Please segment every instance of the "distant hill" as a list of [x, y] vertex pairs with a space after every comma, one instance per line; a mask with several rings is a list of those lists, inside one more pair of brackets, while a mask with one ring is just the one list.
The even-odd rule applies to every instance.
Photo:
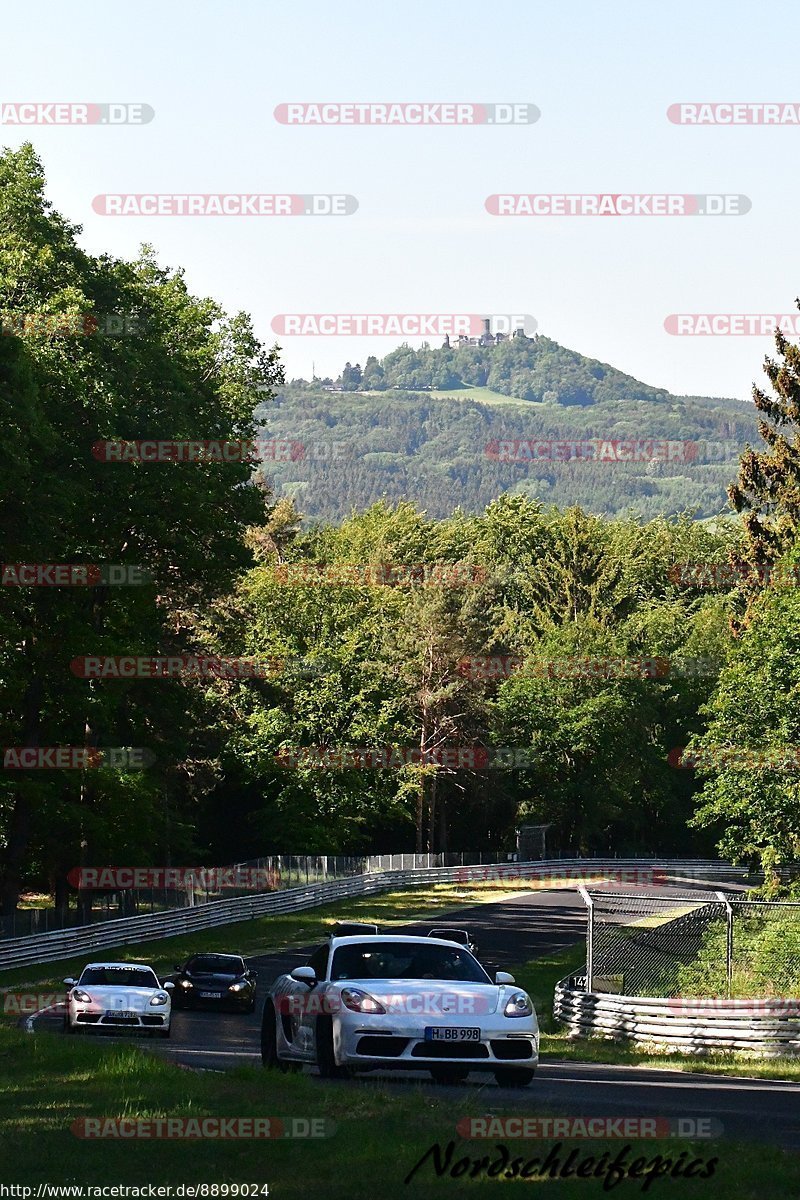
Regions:
[[562, 507], [575, 503], [600, 514], [636, 512], [647, 518], [696, 508], [698, 517], [711, 517], [726, 509], [725, 488], [736, 473], [738, 455], [745, 443], [758, 441], [755, 411], [750, 403], [732, 399], [674, 395], [642, 383], [608, 365], [589, 359], [542, 336], [509, 340], [498, 345], [416, 350], [401, 345], [380, 361], [371, 357], [362, 369], [348, 364], [338, 381], [292, 381], [275, 401], [259, 407], [263, 437], [275, 443], [276, 459], [264, 463], [264, 472], [279, 494], [294, 495], [305, 518], [333, 522], [380, 499], [411, 499], [435, 518], [445, 516], [458, 506], [476, 513], [503, 491], [523, 492]]
[[532, 402], [584, 407], [609, 401], [647, 401], [659, 403], [673, 399], [669, 392], [643, 383], [609, 365], [566, 348], [549, 338], [537, 334], [506, 339], [499, 343], [432, 348], [428, 344], [417, 350], [404, 343], [380, 360], [370, 356], [363, 370], [348, 363], [337, 383], [346, 390], [448, 390], [484, 386], [497, 394]]

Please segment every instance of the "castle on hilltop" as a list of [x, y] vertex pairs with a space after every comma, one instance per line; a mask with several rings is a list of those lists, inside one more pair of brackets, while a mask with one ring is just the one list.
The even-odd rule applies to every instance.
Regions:
[[520, 326], [510, 335], [499, 332], [492, 335], [490, 318], [484, 318], [484, 332], [479, 337], [469, 337], [465, 335], [460, 335], [451, 343], [449, 334], [445, 335], [442, 349], [458, 348], [468, 346], [490, 346], [499, 344], [511, 338], [515, 339], [520, 338], [528, 340], [524, 328]]

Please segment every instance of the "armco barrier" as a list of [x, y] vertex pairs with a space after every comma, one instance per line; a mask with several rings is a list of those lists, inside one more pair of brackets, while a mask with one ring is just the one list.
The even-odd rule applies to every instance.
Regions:
[[427, 884], [543, 877], [543, 882], [569, 887], [606, 873], [619, 882], [644, 885], [648, 877], [642, 872], [660, 872], [677, 880], [690, 878], [717, 881], [742, 881], [746, 875], [744, 869], [709, 860], [653, 860], [584, 858], [517, 862], [496, 865], [423, 868], [378, 872], [275, 892], [259, 893], [181, 909], [102, 922], [98, 924], [0, 941], [0, 970], [87, 955], [102, 948], [130, 945], [219, 926], [266, 915], [300, 911], [339, 900], [375, 894], [391, 889]]
[[567, 1027], [570, 1038], [600, 1036], [621, 1041], [628, 1040], [688, 1053], [706, 1053], [710, 1050], [727, 1051], [749, 1051], [763, 1058], [800, 1054], [800, 999], [794, 1001], [785, 999], [733, 1000], [688, 997], [662, 998], [591, 993], [576, 985], [580, 981], [574, 976], [560, 981], [555, 989], [554, 1016]]
[[[800, 998], [764, 997], [745, 999], [688, 996], [656, 997], [587, 991], [588, 979], [586, 974], [567, 976], [555, 986], [553, 1016], [566, 1027], [570, 1038], [597, 1036], [618, 1041], [630, 1041], [680, 1052], [705, 1054], [711, 1051], [749, 1052], [758, 1057], [774, 1057], [800, 1054]], [[697, 914], [691, 913], [674, 919], [643, 935], [662, 936], [668, 928], [680, 929]]]

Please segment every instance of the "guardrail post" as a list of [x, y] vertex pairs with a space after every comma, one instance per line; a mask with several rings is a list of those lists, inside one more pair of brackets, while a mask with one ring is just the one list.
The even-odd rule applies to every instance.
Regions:
[[732, 983], [733, 947], [733, 909], [728, 899], [723, 892], [715, 892], [717, 896], [724, 905], [726, 910], [726, 998], [731, 999]]
[[593, 989], [594, 943], [594, 904], [591, 897], [583, 885], [579, 885], [578, 890], [587, 908], [586, 960], [587, 986], [587, 992], [591, 993]]

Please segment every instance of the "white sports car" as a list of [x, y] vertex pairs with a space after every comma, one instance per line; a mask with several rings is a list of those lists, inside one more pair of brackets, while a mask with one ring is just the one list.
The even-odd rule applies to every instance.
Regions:
[[85, 967], [78, 980], [67, 978], [63, 981], [69, 988], [65, 1016], [65, 1031], [72, 1034], [81, 1029], [131, 1028], [150, 1031], [153, 1036], [169, 1038], [171, 1025], [171, 1000], [169, 992], [174, 986], [171, 982], [161, 985], [153, 969], [148, 965], [128, 963], [92, 963]]
[[499, 971], [493, 980], [463, 944], [435, 937], [363, 935], [335, 936], [311, 955], [308, 964], [276, 979], [266, 999], [262, 1022], [262, 1062], [268, 1067], [284, 1070], [315, 1063], [324, 1077], [341, 1077], [355, 1071], [382, 1069], [428, 1070], [436, 1081], [447, 1083], [461, 1082], [473, 1070], [491, 1071], [502, 1086], [524, 1086], [531, 1082], [538, 1061], [539, 1035], [537, 1017], [530, 997], [515, 985], [513, 975]]

